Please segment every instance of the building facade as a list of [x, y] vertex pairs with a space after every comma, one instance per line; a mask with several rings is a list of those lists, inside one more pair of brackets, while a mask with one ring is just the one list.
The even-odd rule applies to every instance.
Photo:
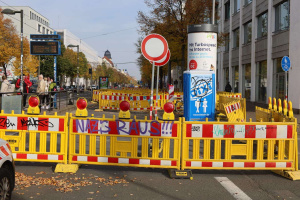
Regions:
[[[23, 37], [28, 39], [29, 42], [30, 40], [30, 34], [52, 34], [55, 32], [54, 31], [50, 26], [49, 20], [44, 16], [39, 13], [30, 7], [26, 6], [2, 6], [0, 7], [2, 10], [6, 9], [10, 9], [16, 11], [24, 10], [23, 11]], [[7, 18], [11, 20], [15, 27], [18, 34], [20, 35], [21, 29], [21, 18], [20, 13], [16, 13], [15, 15], [11, 15], [3, 14], [4, 18]], [[15, 77], [13, 70], [13, 63], [14, 59], [12, 59], [6, 66], [6, 70], [7, 76], [9, 80], [14, 79]], [[0, 67], [0, 76], [4, 75], [4, 71], [2, 67]]]
[[[9, 9], [17, 11], [23, 10], [23, 36], [30, 40], [30, 34], [52, 34], [55, 32], [54, 31], [50, 26], [49, 20], [47, 18], [28, 6], [12, 6], [14, 7], [6, 6], [1, 6], [1, 10], [8, 9]], [[4, 14], [4, 18], [8, 18], [12, 21], [15, 26], [18, 33], [20, 33], [21, 27], [21, 22], [20, 13], [16, 13], [15, 15], [8, 15]]]
[[[300, 0], [219, 0], [218, 5], [218, 13], [220, 17], [218, 21], [219, 31], [225, 34], [225, 45], [218, 48], [218, 90], [224, 90], [226, 83], [230, 82], [234, 92], [240, 92], [247, 100], [259, 102], [267, 102], [268, 97], [274, 97], [284, 99], [286, 91], [285, 85], [288, 81], [288, 99], [292, 101], [294, 108], [300, 109], [300, 93], [297, 87], [300, 83], [300, 66], [296, 66], [300, 59], [298, 55], [300, 43], [300, 39], [297, 35], [300, 30], [300, 16], [297, 11], [300, 9]], [[284, 56], [289, 56], [291, 60], [291, 66], [286, 79], [285, 74], [281, 67], [281, 61]]]

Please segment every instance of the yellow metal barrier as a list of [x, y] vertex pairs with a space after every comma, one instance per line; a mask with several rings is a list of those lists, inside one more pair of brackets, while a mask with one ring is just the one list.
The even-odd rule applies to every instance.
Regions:
[[93, 90], [93, 94], [92, 101], [97, 102], [99, 101], [99, 93], [102, 91], [98, 90]]
[[105, 118], [105, 115], [101, 118], [75, 118], [70, 115], [70, 128], [69, 153], [69, 163], [74, 164], [114, 165], [121, 166], [146, 167], [159, 168], [180, 169], [181, 130], [181, 123], [177, 121], [150, 121], [146, 119], [144, 120], [118, 120], [114, 118]]
[[272, 112], [270, 110], [262, 108], [256, 106], [255, 110], [256, 114], [256, 121], [259, 122], [270, 122], [272, 117]]
[[[279, 122], [275, 123], [261, 122], [242, 122], [238, 123], [220, 122], [188, 122], [183, 120], [182, 159], [181, 170], [192, 169], [210, 169], [265, 170], [276, 170], [277, 173], [293, 179], [297, 179], [298, 171], [298, 157], [297, 134], [296, 128], [298, 122]], [[275, 144], [279, 144], [275, 150]], [[246, 142], [241, 144], [241, 140]]]
[[246, 119], [246, 99], [244, 98], [231, 97], [221, 94], [219, 94], [218, 97], [219, 98], [218, 105], [216, 108], [220, 113], [225, 114], [226, 114], [226, 110], [224, 108], [224, 104], [227, 104], [234, 101], [240, 101], [241, 108], [240, 108], [243, 113], [243, 118]]
[[229, 122], [242, 122], [246, 120], [244, 117], [243, 109], [239, 100], [237, 101], [233, 101], [229, 103], [223, 105], [225, 110], [228, 121]]
[[15, 161], [42, 162], [67, 163], [68, 130], [67, 121], [68, 123], [68, 113], [64, 116], [57, 116], [56, 112], [53, 116], [46, 115], [45, 111], [42, 115], [27, 115], [23, 113], [21, 114], [14, 114], [14, 111], [10, 114], [4, 114], [3, 111], [0, 114], [0, 138], [8, 141], [11, 147]]

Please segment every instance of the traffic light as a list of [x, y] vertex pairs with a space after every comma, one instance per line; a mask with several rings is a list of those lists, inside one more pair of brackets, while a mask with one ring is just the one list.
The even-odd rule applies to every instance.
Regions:
[[92, 74], [92, 68], [89, 68], [89, 74]]

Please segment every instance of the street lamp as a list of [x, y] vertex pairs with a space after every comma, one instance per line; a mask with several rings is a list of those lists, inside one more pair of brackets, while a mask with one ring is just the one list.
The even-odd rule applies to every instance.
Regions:
[[75, 45], [69, 44], [71, 45], [66, 46], [72, 48], [77, 47], [77, 96], [79, 96], [79, 45]]
[[9, 15], [14, 15], [16, 13], [20, 13], [21, 17], [21, 57], [20, 61], [21, 67], [21, 81], [20, 85], [21, 93], [23, 93], [23, 10], [17, 11], [16, 11], [9, 9], [4, 9], [1, 13]]

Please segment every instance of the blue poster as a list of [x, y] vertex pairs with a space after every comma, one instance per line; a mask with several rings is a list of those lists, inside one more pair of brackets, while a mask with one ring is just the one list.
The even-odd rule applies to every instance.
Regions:
[[210, 120], [214, 120], [215, 116], [215, 76], [214, 72], [186, 71], [184, 74], [184, 116], [187, 121], [202, 121], [207, 118]]

